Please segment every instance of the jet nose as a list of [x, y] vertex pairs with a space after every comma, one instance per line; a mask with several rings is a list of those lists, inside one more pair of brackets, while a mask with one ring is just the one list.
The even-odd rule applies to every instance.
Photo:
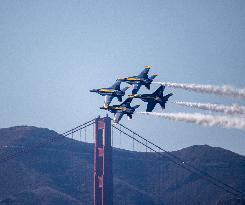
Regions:
[[103, 107], [100, 107], [100, 109], [108, 110], [108, 106], [109, 107], [106, 103]]
[[126, 80], [126, 78], [118, 78], [117, 80], [121, 81]]
[[97, 89], [91, 89], [90, 92], [97, 92]]

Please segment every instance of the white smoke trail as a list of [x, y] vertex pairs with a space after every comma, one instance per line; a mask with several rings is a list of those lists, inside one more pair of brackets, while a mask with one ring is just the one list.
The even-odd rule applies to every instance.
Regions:
[[218, 95], [223, 95], [236, 97], [245, 98], [245, 88], [240, 89], [232, 86], [227, 85], [221, 86], [210, 85], [194, 84], [183, 84], [179, 83], [161, 82], [154, 82], [152, 83], [161, 84], [170, 87], [177, 88], [181, 88], [187, 90], [199, 92], [204, 93], [210, 93]]
[[154, 116], [172, 120], [177, 121], [182, 121], [189, 122], [205, 126], [209, 126], [211, 127], [215, 126], [229, 128], [245, 129], [245, 118], [238, 118], [225, 116], [221, 116], [205, 115], [198, 113], [165, 113], [147, 112], [138, 112], [141, 114]]
[[176, 101], [172, 103], [189, 107], [199, 108], [200, 109], [213, 111], [218, 112], [223, 112], [223, 113], [232, 115], [237, 114], [245, 114], [245, 106], [241, 106], [236, 104], [230, 105], [232, 106], [216, 104], [204, 103], [198, 103], [188, 102]]

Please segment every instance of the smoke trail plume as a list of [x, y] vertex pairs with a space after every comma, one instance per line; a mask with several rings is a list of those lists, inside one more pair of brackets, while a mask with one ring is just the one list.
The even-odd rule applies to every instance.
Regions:
[[166, 113], [146, 112], [139, 112], [140, 114], [149, 115], [157, 117], [161, 117], [163, 118], [172, 120], [177, 121], [182, 121], [189, 122], [205, 126], [209, 126], [211, 127], [215, 126], [229, 128], [245, 129], [245, 118], [238, 118], [227, 116], [221, 116], [205, 115], [198, 113]]
[[240, 89], [232, 86], [227, 85], [221, 86], [210, 85], [194, 84], [183, 84], [179, 83], [161, 82], [154, 82], [152, 83], [161, 84], [170, 87], [177, 88], [181, 88], [187, 90], [199, 92], [204, 93], [210, 93], [218, 95], [229, 96], [244, 98], [245, 98], [245, 88]]
[[230, 105], [232, 106], [224, 105], [215, 104], [205, 103], [197, 103], [189, 102], [175, 101], [177, 102], [172, 102], [179, 105], [181, 105], [189, 107], [198, 108], [200, 109], [213, 111], [218, 112], [223, 112], [223, 113], [232, 115], [237, 114], [245, 114], [245, 106], [240, 106], [236, 104]]

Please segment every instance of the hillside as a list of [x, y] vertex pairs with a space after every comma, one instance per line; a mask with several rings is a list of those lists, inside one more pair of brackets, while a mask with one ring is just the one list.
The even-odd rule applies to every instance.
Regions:
[[[0, 129], [0, 160], [1, 164], [0, 169], [0, 205], [12, 204], [23, 205], [33, 204], [40, 205], [60, 205], [64, 204], [79, 205], [91, 204], [92, 196], [93, 145], [91, 144], [75, 141], [64, 137], [51, 130], [33, 127], [23, 126]], [[197, 176], [176, 166], [166, 158], [160, 159], [158, 155], [151, 153], [140, 153], [114, 149], [113, 154], [114, 190], [114, 205], [124, 204], [137, 205], [176, 205], [183, 204], [188, 205], [203, 204], [215, 205], [221, 200], [230, 200], [231, 196], [223, 191]], [[224, 149], [205, 145], [201, 146], [194, 146], [182, 149], [173, 153], [188, 162], [194, 166], [206, 171], [213, 176], [236, 188], [245, 192], [245, 157]], [[5, 157], [9, 157], [13, 154], [31, 147], [36, 147], [36, 150], [4, 162]], [[45, 146], [35, 146], [51, 139], [55, 141]]]

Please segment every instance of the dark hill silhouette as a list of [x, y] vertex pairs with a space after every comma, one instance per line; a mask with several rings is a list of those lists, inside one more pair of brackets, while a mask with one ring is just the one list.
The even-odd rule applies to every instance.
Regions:
[[29, 191], [25, 191], [13, 196], [13, 197], [6, 199], [2, 201], [2, 204], [6, 204], [23, 205], [21, 204], [30, 205], [34, 205], [32, 204], [39, 205], [55, 204], [64, 205], [68, 205], [66, 204], [73, 205], [77, 205], [81, 204], [75, 199], [66, 194], [60, 192], [49, 187], [41, 187]]
[[[0, 161], [6, 157], [40, 143], [42, 143], [53, 138], [53, 142], [32, 152], [23, 154], [16, 158], [0, 164], [0, 205], [12, 204], [23, 205], [34, 204], [39, 205], [45, 205], [49, 204], [56, 205], [70, 204], [79, 205], [91, 204], [92, 196], [93, 145], [66, 138], [51, 130], [33, 127], [23, 126], [0, 129]], [[160, 159], [158, 155], [154, 153], [143, 153], [114, 149], [113, 154], [114, 190], [114, 205], [124, 204], [137, 205], [178, 205], [183, 204], [188, 205], [203, 204], [216, 205], [220, 199], [219, 205], [223, 203], [226, 205], [231, 201], [232, 196], [197, 176], [175, 165], [166, 158]], [[187, 162], [238, 189], [245, 192], [245, 157], [224, 149], [203, 145], [201, 146], [192, 146], [172, 153], [183, 159]]]

